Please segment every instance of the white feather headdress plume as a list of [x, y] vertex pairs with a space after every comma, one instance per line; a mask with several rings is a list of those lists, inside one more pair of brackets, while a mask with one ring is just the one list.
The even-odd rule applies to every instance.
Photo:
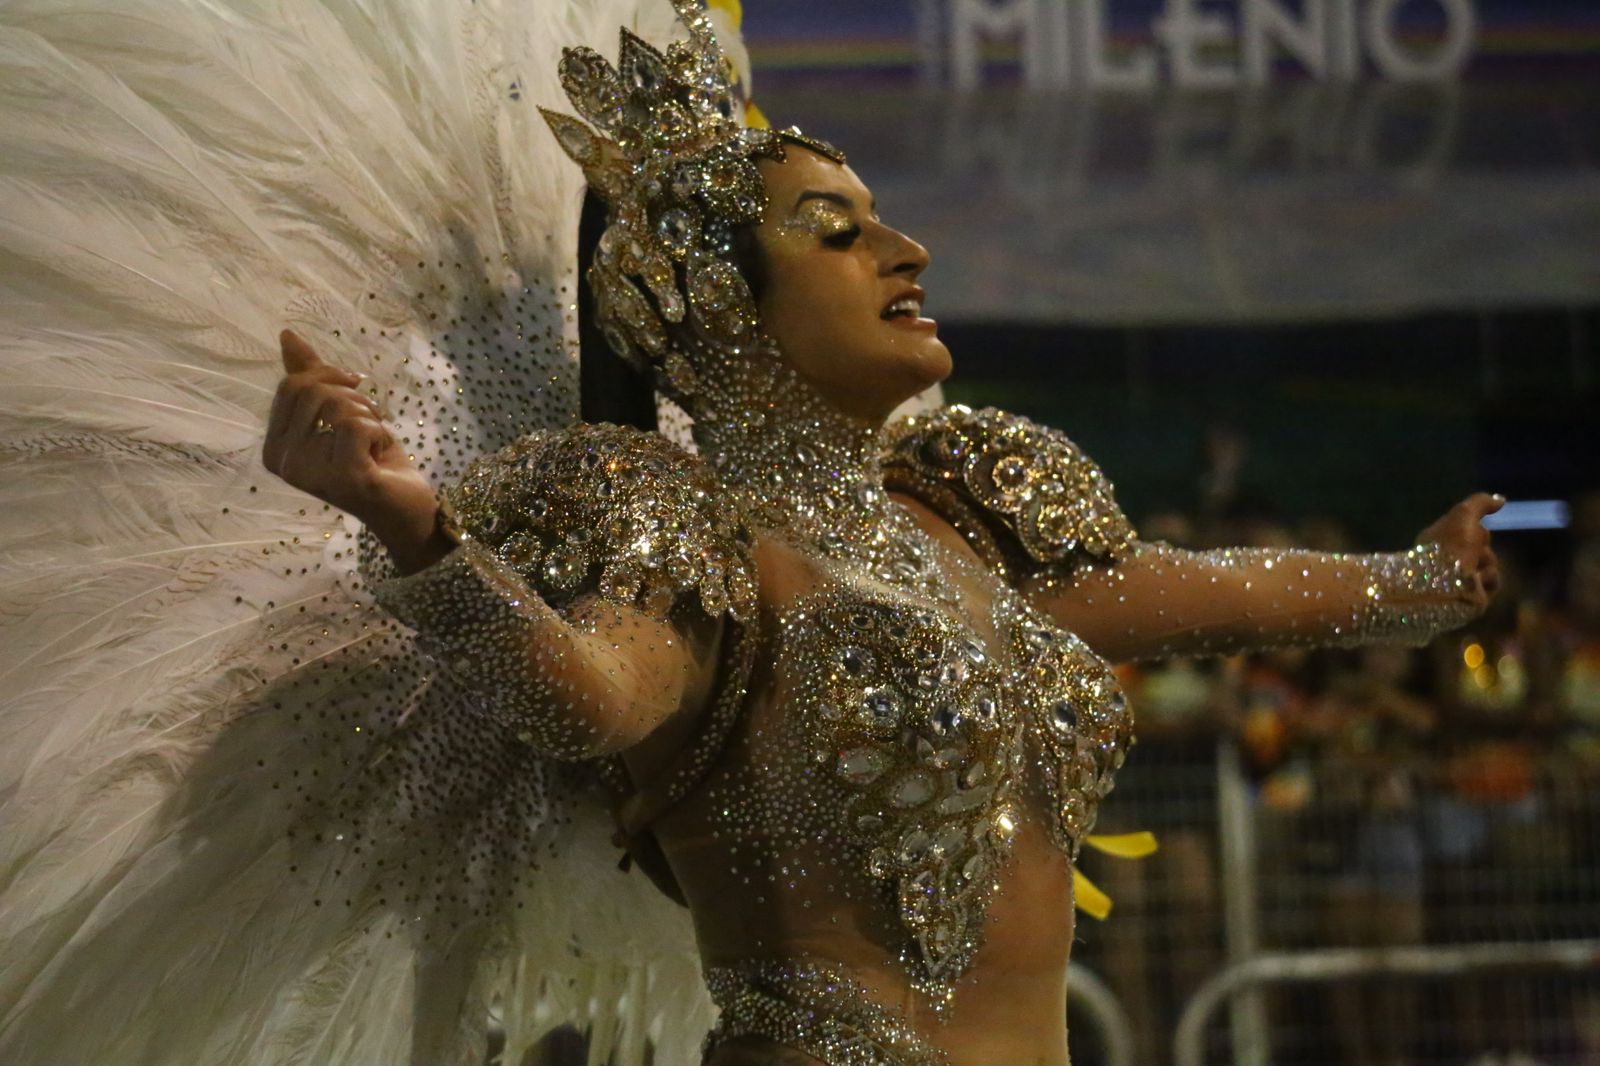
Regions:
[[686, 918], [639, 875], [618, 873], [606, 815], [566, 776], [482, 728], [462, 730], [459, 699], [413, 656], [409, 635], [365, 596], [358, 531], [340, 516], [267, 475], [257, 460], [284, 324], [303, 332], [330, 361], [364, 372], [426, 473], [442, 483], [476, 455], [577, 416], [573, 266], [582, 176], [561, 157], [534, 108], [564, 102], [555, 74], [561, 44], [610, 41], [621, 24], [659, 42], [672, 15], [666, 0], [485, 0], [469, 5], [410, 0], [16, 0], [0, 10], [0, 618], [0, 1061], [19, 1063], [480, 1063], [489, 1004], [498, 1002], [515, 1056], [548, 1027], [571, 1019], [594, 1027], [594, 1060], [688, 1062], [711, 1019]]

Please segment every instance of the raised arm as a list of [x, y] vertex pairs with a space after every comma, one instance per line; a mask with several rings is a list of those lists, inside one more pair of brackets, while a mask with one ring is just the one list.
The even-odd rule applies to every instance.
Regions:
[[523, 742], [556, 757], [581, 758], [613, 753], [637, 743], [679, 712], [692, 712], [705, 702], [713, 686], [725, 614], [741, 615], [752, 594], [747, 545], [715, 511], [713, 494], [694, 480], [691, 459], [658, 439], [611, 428], [593, 427], [524, 440], [475, 464], [441, 502], [406, 460], [375, 408], [356, 391], [358, 378], [321, 362], [305, 343], [289, 334], [284, 340], [285, 379], [275, 403], [263, 457], [270, 471], [360, 518], [385, 545], [399, 572], [373, 585], [379, 603], [418, 632], [419, 644], [473, 696], [476, 710], [512, 728]]
[[1498, 568], [1481, 519], [1501, 506], [1499, 498], [1480, 493], [1461, 502], [1417, 536], [1417, 546], [1401, 553], [1333, 554], [1299, 550], [1244, 548], [1191, 551], [1139, 541], [1118, 558], [1044, 567], [1019, 583], [1032, 602], [1108, 658], [1118, 660], [1174, 655], [1215, 654], [1282, 645], [1351, 645], [1379, 641], [1423, 644], [1440, 632], [1460, 626], [1481, 612], [1498, 584]]

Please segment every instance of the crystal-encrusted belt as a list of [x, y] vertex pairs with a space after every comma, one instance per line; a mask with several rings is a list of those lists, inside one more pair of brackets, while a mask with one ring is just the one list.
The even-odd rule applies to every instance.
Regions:
[[721, 1043], [745, 1036], [763, 1037], [816, 1058], [830, 1066], [945, 1066], [948, 1056], [924, 1042], [908, 1025], [900, 1011], [875, 1003], [864, 986], [838, 969], [811, 961], [768, 962], [735, 967], [709, 967], [705, 974], [711, 997], [721, 1011], [718, 1023], [706, 1040], [703, 1061], [707, 1061]]

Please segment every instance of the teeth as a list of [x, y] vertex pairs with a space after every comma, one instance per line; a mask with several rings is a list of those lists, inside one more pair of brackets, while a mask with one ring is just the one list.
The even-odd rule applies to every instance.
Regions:
[[884, 317], [889, 317], [899, 314], [908, 314], [913, 317], [920, 317], [920, 304], [915, 298], [907, 297], [893, 303], [884, 311]]

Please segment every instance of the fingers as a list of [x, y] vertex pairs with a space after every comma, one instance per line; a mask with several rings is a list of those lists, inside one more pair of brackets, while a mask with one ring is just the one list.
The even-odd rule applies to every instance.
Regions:
[[297, 406], [295, 414], [297, 421], [306, 407], [311, 409], [309, 420], [295, 426], [304, 438], [319, 437], [324, 438], [350, 421], [377, 421], [377, 417], [370, 407], [361, 397], [353, 395], [346, 389], [322, 393], [320, 403]]
[[286, 373], [293, 374], [306, 372], [324, 364], [311, 346], [291, 330], [285, 329], [280, 334], [279, 338], [283, 365]]
[[1501, 583], [1500, 569], [1497, 557], [1491, 549], [1485, 547], [1479, 562], [1479, 568], [1478, 572], [1481, 584], [1486, 594], [1492, 596], [1499, 590]]
[[279, 335], [281, 357], [286, 374], [304, 373], [325, 365], [310, 344], [291, 330], [285, 329]]
[[363, 375], [327, 364], [317, 354], [310, 344], [290, 329], [280, 333], [280, 345], [286, 377], [279, 382], [268, 416], [268, 430], [263, 444], [262, 459], [268, 470], [281, 476], [288, 456], [297, 453], [296, 445], [307, 446], [303, 438], [308, 426], [313, 426], [318, 412], [302, 407], [305, 395], [327, 385], [341, 386], [372, 412], [373, 417], [382, 418], [375, 402], [354, 391], [364, 380]]
[[333, 437], [333, 462], [343, 469], [356, 470], [377, 462], [382, 453], [392, 443], [392, 438], [386, 426], [371, 418], [360, 417], [345, 419], [335, 426]]
[[1481, 492], [1468, 497], [1457, 504], [1432, 528], [1443, 535], [1440, 539], [1456, 543], [1461, 547], [1487, 551], [1491, 535], [1482, 522], [1485, 517], [1498, 511], [1505, 505], [1505, 497]]
[[1462, 500], [1421, 533], [1419, 541], [1439, 544], [1447, 557], [1455, 561], [1461, 584], [1461, 592], [1480, 609], [1486, 608], [1490, 599], [1501, 586], [1501, 578], [1498, 561], [1491, 547], [1490, 530], [1482, 523], [1485, 517], [1498, 511], [1505, 505], [1505, 498], [1497, 494], [1477, 493]]
[[322, 411], [330, 398], [324, 393], [311, 389], [303, 389], [295, 395], [285, 420], [285, 428], [278, 441], [279, 451], [277, 462], [281, 474], [302, 488], [313, 489], [313, 484], [299, 484], [304, 478], [290, 475], [304, 471], [308, 460], [324, 466], [330, 457], [327, 434], [314, 431], [319, 420], [325, 420]]
[[386, 423], [379, 403], [359, 390], [365, 377], [324, 362], [304, 339], [286, 329], [279, 338], [285, 375], [274, 394], [261, 456], [265, 467], [290, 485], [356, 517], [370, 526], [404, 530], [407, 536], [428, 524], [437, 505], [431, 487], [413, 465]]
[[324, 362], [308, 342], [292, 331], [285, 329], [280, 334], [281, 357], [286, 375], [315, 374], [318, 380], [331, 380], [353, 386], [360, 383], [362, 375], [333, 366]]
[[300, 391], [296, 397], [288, 419], [288, 426], [285, 436], [285, 445], [298, 453], [309, 445], [319, 420], [323, 420], [322, 411], [331, 398], [325, 391], [314, 389], [305, 389]]
[[1480, 492], [1471, 495], [1456, 506], [1465, 512], [1471, 520], [1477, 521], [1485, 516], [1497, 512], [1507, 503], [1503, 495]]
[[[332, 436], [329, 432], [350, 421], [363, 421], [381, 425], [381, 419], [373, 402], [349, 387], [324, 384], [317, 384], [289, 391], [281, 390], [287, 398], [275, 404], [274, 417], [263, 452], [263, 461], [269, 470], [295, 481], [287, 472], [288, 467], [302, 468], [304, 459], [313, 459], [324, 464], [333, 461]], [[319, 426], [328, 427], [319, 433]]]
[[281, 451], [281, 439], [286, 426], [286, 418], [285, 407], [287, 402], [284, 389], [280, 386], [274, 395], [268, 418], [267, 430], [262, 445], [262, 461], [267, 470], [275, 474], [281, 473], [277, 462]]

